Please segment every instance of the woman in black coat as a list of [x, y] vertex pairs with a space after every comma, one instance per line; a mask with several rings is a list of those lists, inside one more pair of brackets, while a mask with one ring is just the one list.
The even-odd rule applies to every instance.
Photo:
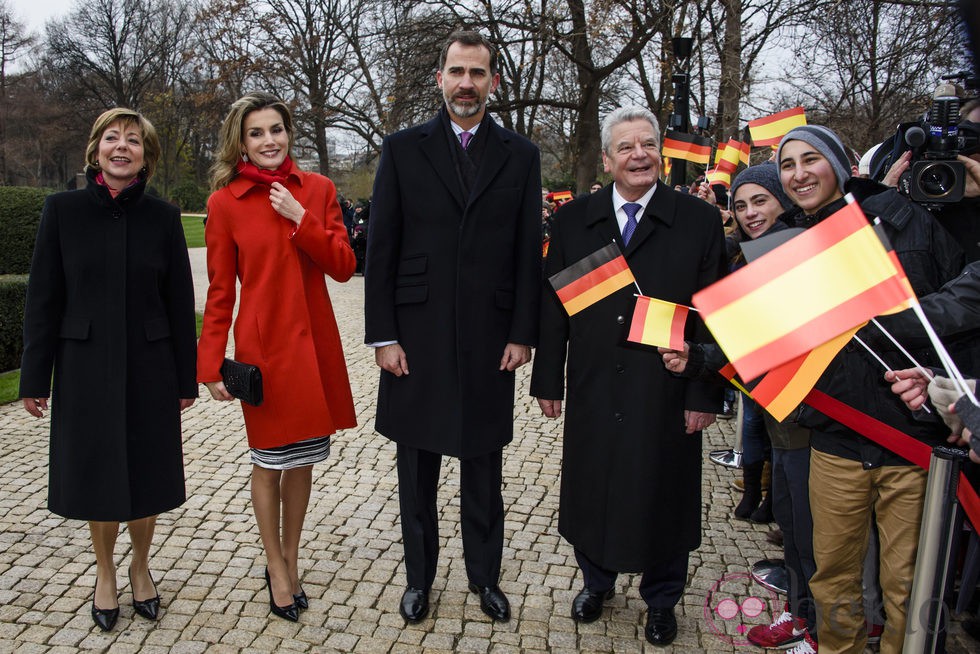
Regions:
[[26, 306], [20, 394], [27, 412], [41, 418], [52, 396], [48, 507], [59, 516], [88, 521], [98, 568], [91, 612], [96, 625], [106, 632], [114, 626], [119, 614], [113, 550], [121, 521], [128, 523], [133, 552], [129, 575], [135, 613], [152, 620], [158, 616], [160, 599], [149, 571], [148, 556], [157, 514], [181, 506], [185, 498], [179, 413], [197, 397], [194, 298], [189, 259], [177, 208], [144, 193], [161, 151], [154, 127], [133, 110], [117, 108], [104, 112], [93, 125], [86, 151], [88, 188], [50, 195], [45, 202], [34, 253]]

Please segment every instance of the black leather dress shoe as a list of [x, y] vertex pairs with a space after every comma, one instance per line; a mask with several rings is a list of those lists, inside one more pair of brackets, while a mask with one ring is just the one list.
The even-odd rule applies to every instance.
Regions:
[[[159, 616], [160, 602], [160, 597], [158, 593], [152, 598], [145, 600], [136, 600], [134, 591], [133, 604], [135, 614], [149, 620], [157, 620]], [[130, 586], [133, 587], [132, 580], [131, 569], [129, 573], [130, 581]], [[154, 583], [154, 592], [156, 592], [156, 587], [150, 574], [150, 581]]]
[[94, 622], [102, 631], [106, 632], [112, 630], [118, 620], [119, 614], [119, 608], [107, 609], [101, 609], [97, 608], [93, 600], [91, 607], [91, 614]]
[[297, 608], [301, 610], [305, 610], [309, 608], [309, 601], [305, 591], [301, 590], [299, 594], [295, 594], [293, 597]]
[[417, 623], [425, 619], [429, 612], [429, 603], [428, 592], [410, 587], [405, 590], [400, 603], [399, 611], [402, 617], [409, 623]]
[[594, 591], [586, 587], [572, 601], [571, 616], [576, 622], [585, 623], [591, 623], [598, 619], [601, 615], [604, 602], [610, 599], [614, 596], [614, 589], [610, 589], [606, 591]]
[[470, 591], [479, 595], [481, 610], [488, 616], [494, 620], [505, 622], [510, 619], [510, 611], [509, 602], [504, 594], [498, 586], [489, 587], [491, 586], [480, 587], [470, 582], [469, 587]]
[[645, 630], [645, 636], [648, 642], [654, 645], [665, 646], [673, 642], [677, 634], [677, 624], [673, 608], [650, 608], [647, 614], [647, 618]]

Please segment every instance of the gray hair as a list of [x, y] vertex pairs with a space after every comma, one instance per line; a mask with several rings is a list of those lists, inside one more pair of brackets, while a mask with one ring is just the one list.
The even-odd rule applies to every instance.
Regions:
[[660, 143], [660, 131], [658, 122], [656, 116], [648, 110], [638, 106], [622, 107], [616, 109], [606, 116], [602, 123], [601, 130], [601, 145], [602, 149], [607, 155], [611, 155], [610, 148], [611, 147], [612, 129], [619, 124], [639, 120], [646, 120], [652, 127], [656, 140]]

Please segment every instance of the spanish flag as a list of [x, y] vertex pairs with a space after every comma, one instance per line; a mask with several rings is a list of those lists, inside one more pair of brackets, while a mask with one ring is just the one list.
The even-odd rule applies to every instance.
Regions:
[[584, 258], [550, 277], [549, 281], [555, 290], [567, 313], [571, 316], [624, 287], [634, 283], [635, 279], [618, 247], [615, 242]]
[[681, 159], [705, 165], [710, 162], [711, 142], [710, 138], [669, 130], [664, 133], [662, 149], [662, 156]]
[[750, 161], [751, 145], [747, 142], [737, 142], [739, 146], [739, 161], [746, 166], [750, 166]]
[[636, 303], [627, 340], [633, 342], [653, 346], [665, 347], [676, 350], [684, 350], [684, 328], [689, 311], [689, 307], [645, 296], [639, 295]]
[[815, 348], [861, 323], [910, 299], [908, 289], [887, 251], [857, 204], [852, 202], [817, 225], [693, 296], [693, 304], [742, 378], [748, 381]]
[[770, 145], [774, 146], [778, 144], [784, 135], [793, 128], [807, 124], [804, 107], [795, 107], [769, 116], [749, 121], [748, 126], [753, 144], [758, 147]]
[[741, 157], [741, 143], [732, 138], [730, 138], [727, 144], [723, 145], [719, 144], [715, 169], [720, 172], [731, 174], [737, 170]]
[[672, 168], [672, 160], [668, 157], [662, 157], [662, 165], [663, 177], [665, 180], [669, 180]]
[[731, 173], [720, 169], [716, 167], [706, 171], [705, 175], [710, 185], [720, 184], [730, 189], [731, 181]]

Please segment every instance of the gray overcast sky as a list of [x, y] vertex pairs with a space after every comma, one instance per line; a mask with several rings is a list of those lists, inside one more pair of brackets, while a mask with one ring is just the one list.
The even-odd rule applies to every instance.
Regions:
[[7, 0], [7, 5], [11, 7], [16, 18], [26, 23], [30, 31], [42, 33], [45, 22], [52, 18], [61, 17], [66, 15], [76, 0]]

